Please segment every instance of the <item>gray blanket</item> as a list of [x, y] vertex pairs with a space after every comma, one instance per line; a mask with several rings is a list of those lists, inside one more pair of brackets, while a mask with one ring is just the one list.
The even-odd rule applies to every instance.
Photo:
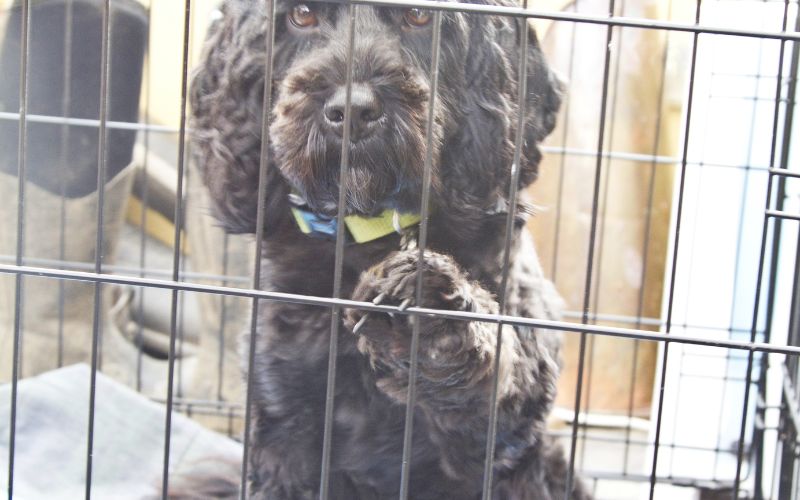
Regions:
[[[88, 410], [90, 369], [85, 365], [74, 365], [20, 381], [18, 389], [14, 489], [14, 499], [66, 499], [83, 498], [85, 493]], [[98, 372], [97, 377], [92, 483], [92, 497], [98, 499], [140, 499], [160, 494], [161, 475], [163, 466], [165, 407], [153, 402]], [[214, 469], [213, 464], [235, 463], [240, 460], [242, 451], [239, 443], [204, 428], [185, 416], [173, 413], [170, 454], [171, 476], [201, 469]], [[10, 384], [0, 385], [0, 491], [6, 492], [7, 484], [11, 388]]]

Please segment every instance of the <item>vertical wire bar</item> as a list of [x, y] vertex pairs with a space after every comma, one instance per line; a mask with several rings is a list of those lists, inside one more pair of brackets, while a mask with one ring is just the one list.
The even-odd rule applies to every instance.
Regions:
[[[172, 281], [179, 281], [180, 275], [181, 254], [182, 246], [181, 231], [183, 211], [183, 189], [185, 166], [188, 72], [189, 45], [191, 26], [191, 0], [184, 0], [184, 11], [182, 49], [180, 114], [176, 196], [174, 210], [173, 254]], [[168, 371], [163, 463], [162, 480], [162, 499], [167, 500], [168, 490], [171, 434], [174, 390], [176, 342], [177, 335], [178, 303], [179, 290], [173, 289], [171, 296], [170, 329], [170, 336], [168, 356]]]
[[[501, 314], [505, 313], [509, 273], [511, 245], [514, 233], [514, 223], [516, 212], [524, 131], [527, 99], [527, 76], [528, 30], [531, 29], [527, 17], [513, 21], [519, 24], [519, 38], [520, 42], [518, 68], [518, 111], [513, 161], [510, 172], [508, 202], [508, 213], [506, 218], [501, 281], [498, 291], [498, 310]], [[482, 500], [490, 500], [492, 495], [493, 478], [497, 428], [499, 389], [499, 377], [502, 346], [502, 334], [504, 323], [500, 321], [497, 325], [495, 344], [495, 356], [493, 362], [493, 378], [489, 404], [489, 418], [487, 429], [482, 496]], [[523, 9], [528, 9], [528, 0], [523, 1]]]
[[[184, 358], [185, 332], [186, 300], [187, 292], [183, 291], [178, 293], [178, 320], [177, 357], [176, 361], [177, 367], [177, 394], [179, 398], [184, 396], [183, 380], [184, 368], [183, 370]], [[183, 55], [187, 69], [190, 65], [189, 58], [194, 42], [194, 31], [189, 29], [186, 44], [186, 49]], [[183, 206], [176, 219], [176, 229], [180, 232], [185, 227], [185, 221], [181, 218], [183, 215]], [[184, 158], [191, 158], [191, 143], [185, 143], [183, 150], [178, 153]], [[187, 262], [188, 259], [180, 259], [180, 265], [179, 276], [185, 277]], [[191, 169], [184, 168], [183, 182], [188, 185], [191, 174]], [[185, 26], [194, 26], [195, 17], [193, 11], [187, 14], [189, 18]], [[187, 93], [188, 91], [188, 80], [187, 82]], [[182, 196], [182, 189], [179, 191]]]
[[[685, 369], [688, 355], [683, 344], [678, 344], [683, 348], [677, 354], [678, 359], [676, 372], [677, 378], [677, 387], [675, 391], [678, 395], [681, 393], [684, 381]], [[670, 450], [669, 460], [666, 475], [667, 478], [672, 478], [674, 470], [676, 451], [677, 447], [675, 443], [678, 439], [678, 431], [673, 427], [669, 442], [661, 445]], [[681, 406], [677, 404], [672, 407], [672, 421], [675, 422], [679, 418]], [[691, 290], [691, 276], [687, 285], [687, 290]], [[695, 216], [701, 210], [698, 204], [695, 209]], [[692, 270], [693, 262], [690, 260], [688, 268]], [[701, 165], [697, 170], [702, 170]], [[720, 450], [714, 450], [717, 452]]]
[[[657, 164], [655, 160], [661, 145], [661, 139], [662, 115], [665, 104], [667, 67], [669, 48], [670, 32], [665, 32], [665, 38], [661, 64], [661, 75], [658, 94], [658, 106], [652, 150], [653, 159], [650, 164], [650, 178], [648, 182], [647, 209], [642, 247], [643, 262], [642, 267], [642, 274], [638, 299], [635, 328], [641, 330], [644, 311], [644, 306], [650, 246], [650, 238], [652, 227], [653, 208], [655, 191], [656, 169]], [[627, 414], [629, 420], [626, 427], [623, 466], [623, 475], [628, 473], [628, 463], [631, 440], [633, 410], [636, 382], [636, 368], [641, 343], [638, 338], [634, 342], [634, 353], [631, 370], [631, 385], [629, 395]], [[667, 20], [672, 19], [672, 0], [670, 0], [668, 9]]]
[[[613, 37], [613, 29], [612, 25], [606, 25], [606, 43], [604, 55], [604, 68], [599, 125], [599, 129], [592, 203], [592, 213], [587, 261], [587, 268], [584, 289], [582, 324], [587, 324], [589, 320], [589, 311], [591, 295], [591, 286], [593, 274], [594, 255], [596, 239], [601, 175], [602, 175], [603, 149], [605, 134], [611, 51], [611, 45]], [[581, 404], [587, 333], [581, 331], [580, 337], [578, 370], [571, 437], [569, 463], [566, 484], [565, 499], [569, 499], [574, 478], [577, 439]], [[615, 8], [615, 0], [609, 0], [608, 16], [612, 18]]]
[[[341, 298], [341, 288], [344, 252], [344, 225], [347, 175], [349, 171], [349, 155], [350, 149], [351, 107], [354, 55], [356, 8], [352, 3], [348, 5], [348, 44], [347, 49], [345, 105], [341, 154], [337, 216], [337, 220], [332, 298]], [[338, 352], [338, 338], [341, 314], [341, 306], [335, 305], [331, 312], [331, 320], [328, 364], [321, 464], [319, 499], [327, 500], [329, 496], [329, 483], [333, 426], [333, 415], [335, 400], [335, 380]]]
[[[767, 188], [765, 203], [765, 215], [762, 220], [762, 229], [757, 276], [754, 295], [753, 317], [751, 325], [750, 342], [754, 341], [757, 333], [759, 313], [761, 302], [761, 290], [766, 262], [766, 251], [770, 217], [766, 215], [772, 203], [772, 186], [775, 174], [770, 170], [768, 176]], [[740, 487], [742, 465], [744, 458], [744, 444], [747, 422], [747, 418], [752, 378], [754, 351], [749, 349], [748, 353], [741, 423], [737, 448], [737, 462], [732, 495], [733, 500], [737, 499]], [[775, 167], [780, 106], [782, 75], [785, 53], [785, 41], [781, 39], [778, 67], [772, 134], [770, 149], [770, 169]], [[785, 32], [788, 22], [788, 1], [784, 7], [784, 13], [782, 28]], [[787, 141], [783, 146], [782, 156], [787, 157], [790, 142]], [[796, 23], [795, 30], [800, 29], [800, 13], [798, 13]], [[792, 125], [790, 120], [783, 125], [790, 129]], [[777, 218], [774, 223], [776, 227], [781, 223]], [[770, 268], [774, 267], [777, 263], [770, 261]], [[780, 168], [787, 168], [785, 162]], [[791, 78], [796, 78], [796, 73], [791, 75]]]
[[[430, 72], [431, 90], [426, 127], [426, 153], [423, 174], [420, 229], [419, 228], [417, 273], [415, 287], [415, 303], [422, 307], [423, 277], [425, 266], [424, 253], [427, 243], [427, 237], [430, 209], [430, 186], [432, 181], [433, 127], [438, 86], [441, 28], [441, 20], [442, 14], [440, 10], [434, 11], [431, 53], [432, 57]], [[416, 398], [416, 384], [418, 369], [418, 365], [420, 326], [420, 315], [413, 315], [412, 334], [410, 348], [408, 389], [406, 406], [401, 467], [401, 480], [399, 498], [405, 500], [409, 498], [410, 473], [413, 432], [413, 421]]]
[[[142, 182], [140, 218], [139, 273], [139, 277], [145, 277], [147, 241], [147, 214], [149, 198], [149, 180], [150, 130], [147, 126], [143, 132], [143, 142], [144, 156], [142, 164]], [[137, 353], [136, 362], [136, 391], [142, 391], [142, 384], [144, 323], [144, 298], [147, 288], [140, 287], [138, 299]], [[150, 124], [150, 114], [152, 75], [151, 57], [147, 55], [145, 59], [145, 70], [146, 76], [143, 114], [145, 123]], [[153, 0], [149, 0], [147, 11], [148, 41], [147, 46], [151, 48], [151, 32]]]
[[[774, 497], [776, 487], [778, 483], [778, 475], [780, 468], [779, 464], [780, 462], [780, 448], [779, 444], [780, 436], [778, 432], [776, 432], [775, 443], [775, 452], [773, 457], [772, 468], [772, 472], [769, 484], [769, 493], [766, 497], [770, 499]], [[755, 500], [761, 500], [756, 498]]]
[[[788, 168], [789, 152], [789, 141], [791, 140], [797, 84], [796, 76], [799, 55], [795, 47], [791, 60], [790, 73], [794, 76], [787, 79], [788, 83], [783, 133], [783, 147], [781, 153], [780, 161], [783, 168]], [[776, 287], [779, 265], [774, 264], [770, 266], [769, 282], [770, 286], [767, 297], [766, 314], [763, 342], [769, 344], [771, 340], [771, 331], [774, 312]], [[771, 262], [778, 263], [781, 248], [782, 234], [782, 225], [779, 218], [773, 228]], [[776, 203], [776, 209], [783, 210], [785, 195], [786, 179], [782, 176], [778, 181]], [[759, 394], [766, 394], [768, 362], [761, 362], [759, 380]], [[776, 106], [780, 105], [784, 63], [780, 63], [778, 70], [778, 75], [776, 83]], [[756, 463], [756, 489], [761, 486], [760, 478], [763, 474], [763, 460], [759, 454]], [[776, 140], [777, 122], [779, 118], [778, 111], [773, 114], [773, 140]], [[788, 23], [788, 16], [789, 0], [784, 0], [784, 23]], [[782, 42], [780, 55], [785, 58], [785, 43]], [[774, 477], [770, 490], [770, 496], [776, 483]], [[760, 438], [763, 445], [764, 431], [760, 431]], [[797, 361], [797, 357], [789, 357], [788, 361]], [[778, 447], [776, 445], [776, 464]], [[783, 24], [784, 32], [787, 24]]]
[[[97, 176], [97, 201], [95, 255], [94, 271], [98, 274], [102, 273], [105, 186], [107, 161], [107, 123], [109, 71], [110, 35], [110, 0], [105, 0], [103, 4], [102, 16], [101, 59], [101, 76], [100, 89], [98, 147], [97, 158], [98, 163]], [[87, 500], [91, 498], [91, 490], [93, 463], [94, 421], [96, 404], [96, 377], [99, 363], [101, 335], [102, 283], [97, 281], [94, 288], [90, 386], [87, 444], [85, 496]]]
[[[591, 323], [598, 324], [597, 316], [600, 312], [601, 287], [603, 282], [603, 264], [608, 204], [608, 193], [610, 188], [612, 167], [615, 160], [609, 155], [606, 159], [606, 174], [602, 179], [602, 192], [600, 206], [600, 216], [599, 235], [597, 239], [597, 250], [594, 286], [594, 295], [592, 309], [596, 315]], [[609, 151], [614, 151], [614, 135], [617, 112], [617, 99], [619, 92], [620, 69], [621, 65], [620, 61], [623, 45], [622, 31], [621, 31], [615, 47], [617, 55], [614, 66], [613, 90], [610, 107], [609, 129], [607, 141]], [[595, 348], [596, 338], [593, 334], [589, 339], [585, 398], [586, 404], [584, 411], [587, 416], [591, 413], [591, 398], [593, 383]], [[582, 427], [580, 469], [584, 468], [588, 431], [589, 426], [585, 420]], [[619, 16], [625, 16], [625, 0], [620, 0]]]
[[794, 456], [796, 463], [792, 479], [793, 485], [792, 487], [793, 491], [790, 498], [798, 498], [800, 491], [800, 460], [797, 459], [797, 452], [796, 450]]
[[[270, 114], [272, 98], [273, 51], [275, 24], [275, 0], [265, 0], [266, 20], [263, 101], [262, 99], [262, 117], [261, 142], [257, 199], [257, 206], [253, 273], [251, 285], [253, 289], [260, 289], [261, 263], [261, 257], [263, 240], [267, 175], [267, 169], [269, 165], [269, 134]], [[240, 489], [239, 494], [240, 500], [244, 500], [248, 497], [247, 480], [249, 466], [250, 434], [252, 415], [251, 408], [252, 404], [254, 379], [253, 370], [255, 357], [259, 299], [253, 297], [251, 311], [248, 348], [247, 381], [246, 386], [242, 464], [240, 480]], [[229, 418], [229, 432], [232, 427], [232, 409]], [[228, 241], [226, 237], [226, 251]]]
[[[708, 165], [703, 160], [706, 151], [705, 144], [709, 139], [710, 133], [707, 127], [703, 132], [703, 137], [699, 141], [701, 159], [695, 163], [693, 171], [697, 173], [698, 177], [693, 214], [689, 215], [689, 219], [699, 219], [701, 211], [701, 205], [698, 200], [703, 186], [704, 180], [703, 174]], [[677, 356], [678, 361], [672, 363], [677, 363], [676, 375], [678, 380], [675, 393], [680, 394], [682, 385], [685, 365], [688, 354], [682, 343], [678, 345], [682, 347], [677, 353], [673, 352], [673, 356]], [[668, 478], [672, 477], [674, 469], [677, 430], [674, 426], [671, 431], [670, 441], [662, 445], [670, 450], [668, 466], [665, 474]], [[684, 285], [687, 295], [693, 286], [694, 272], [696, 264], [694, 252], [690, 251], [686, 257], [684, 263], [688, 277]], [[689, 328], [692, 323], [685, 318], [689, 318], [690, 301], [685, 301], [683, 308], [684, 321], [678, 325], [683, 328]], [[672, 405], [672, 422], [677, 421], [680, 413], [680, 405]], [[697, 238], [698, 226], [694, 225], [691, 231], [691, 242]], [[704, 96], [706, 102], [710, 102], [714, 93], [709, 89]], [[676, 325], [671, 322], [669, 332]], [[727, 331], [727, 327], [722, 329]], [[694, 78], [689, 79], [693, 82]]]
[[[667, 317], [665, 325], [665, 336], [661, 369], [660, 376], [659, 393], [657, 409], [656, 428], [654, 439], [653, 457], [649, 485], [649, 499], [653, 500], [655, 491], [659, 447], [663, 413], [663, 404], [665, 389], [665, 381], [670, 342], [668, 337], [671, 331], [678, 255], [680, 239], [681, 219], [683, 211], [683, 206], [687, 165], [688, 165], [689, 136], [691, 127], [692, 110], [694, 95], [694, 83], [696, 71], [699, 32], [695, 32], [693, 36], [687, 103], [687, 114], [684, 129], [683, 148], [681, 160], [681, 171], [679, 185], [679, 197], [676, 218], [675, 234], [668, 296]], [[699, 25], [702, 5], [702, 0], [696, 1], [695, 25]]]
[[[183, 397], [183, 358], [185, 313], [186, 292], [179, 291], [177, 297], [176, 340], [176, 358], [175, 362], [177, 366], [176, 381], [177, 385], [176, 392], [178, 398]], [[186, 259], [181, 259], [180, 270], [180, 275], [183, 276], [182, 272], [185, 268]], [[185, 172], [188, 176], [188, 171]]]
[[[740, 203], [736, 250], [734, 256], [733, 284], [731, 294], [731, 303], [735, 305], [736, 292], [740, 287], [740, 272], [739, 265], [741, 257], [744, 234], [743, 230], [748, 194], [748, 190], [753, 161], [753, 141], [754, 125], [751, 124], [746, 156], [748, 160], [743, 169], [744, 178]], [[753, 94], [751, 98], [751, 115], [754, 121], [757, 113], [761, 75], [761, 70], [764, 48], [764, 40], [759, 40], [759, 46], [756, 64], [757, 69], [753, 77], [754, 83]], [[736, 362], [740, 359], [737, 354], [727, 350], [725, 356], [725, 373], [722, 379], [723, 383], [720, 407], [718, 413], [718, 418], [721, 422], [728, 394], [729, 372], [732, 362]], [[732, 338], [737, 333], [734, 326], [736, 307], [731, 307], [729, 322], [728, 335]], [[720, 453], [715, 453], [714, 458], [714, 463], [712, 471], [712, 479], [717, 480], [717, 471], [719, 467]], [[745, 391], [748, 395], [744, 400], [743, 412], [745, 412], [749, 402], [749, 383], [746, 383]], [[721, 450], [722, 444], [722, 432], [717, 433], [716, 448]], [[772, 180], [769, 173], [768, 178], [767, 189], [770, 190]], [[774, 149], [771, 149], [770, 163], [774, 161]], [[761, 244], [766, 245], [766, 234]], [[785, 31], [786, 19], [784, 16], [783, 25]], [[746, 418], [741, 423], [744, 430]], [[778, 109], [777, 100], [774, 109]], [[767, 224], [765, 215], [763, 222]], [[778, 68], [779, 75], [782, 69]]]
[[[187, 291], [178, 291], [178, 298], [177, 336], [176, 360], [177, 368], [177, 394], [179, 398], [184, 396], [183, 381], [183, 364], [184, 354], [185, 332], [186, 301]], [[180, 267], [179, 276], [185, 277], [187, 259], [180, 259]], [[184, 156], [190, 159], [191, 155], [190, 144], [186, 144]], [[185, 168], [184, 183], [188, 184], [189, 175], [191, 175], [190, 170]], [[179, 232], [184, 224], [182, 222], [178, 228]]]
[[[687, 292], [692, 289], [694, 272], [696, 262], [694, 252], [688, 252], [684, 264], [688, 278], [684, 286]], [[671, 450], [666, 475], [669, 479], [673, 475], [676, 448], [675, 444], [677, 430], [673, 427], [670, 438], [670, 442], [663, 445]], [[678, 355], [676, 375], [678, 379], [676, 393], [680, 394], [687, 354], [683, 348], [673, 355]], [[692, 163], [699, 177], [695, 197], [699, 198], [701, 189], [703, 185], [703, 173], [708, 164], [701, 159]], [[702, 138], [699, 142], [701, 150], [701, 157], [705, 152], [705, 143], [709, 138], [710, 133], [708, 129], [704, 129]], [[701, 210], [700, 202], [695, 201], [694, 211], [689, 219], [695, 219], [699, 218]], [[672, 405], [672, 418], [675, 422], [680, 412], [680, 405]], [[679, 225], [683, 218], [682, 206], [683, 202], [683, 190], [680, 191], [679, 207], [682, 215], [677, 219]], [[713, 91], [709, 89], [704, 97], [707, 103], [713, 98]], [[691, 240], [696, 239], [698, 228], [696, 224], [691, 230]], [[684, 317], [688, 317], [690, 304], [687, 300], [683, 310]], [[690, 322], [685, 320], [678, 325], [685, 328], [691, 327]], [[690, 91], [694, 91], [693, 83], [695, 78], [693, 74], [690, 79]], [[671, 322], [665, 329], [669, 333], [675, 324]], [[669, 341], [665, 340], [666, 354], [669, 355]], [[685, 150], [688, 155], [688, 130], [686, 130], [687, 145]], [[685, 179], [685, 171], [682, 170], [681, 180]], [[657, 434], [660, 444], [660, 429], [657, 429]], [[675, 293], [673, 288], [669, 297], [673, 297]], [[677, 262], [677, 245], [674, 256]], [[666, 359], [661, 369], [666, 369]], [[664, 418], [660, 413], [656, 419]], [[674, 314], [673, 308], [668, 313]], [[694, 94], [692, 94], [692, 102], [694, 102]], [[658, 412], [662, 412], [660, 404]], [[667, 374], [663, 371], [662, 378]]]
[[[555, 221], [550, 279], [555, 283], [557, 279], [559, 249], [561, 224], [562, 218], [564, 184], [567, 154], [562, 151], [559, 161], [559, 176], [557, 186]], [[562, 134], [561, 143], [563, 148], [567, 149], [567, 140], [569, 129], [571, 100], [569, 90], [564, 95], [563, 110]], [[567, 75], [568, 82], [573, 82], [576, 34], [578, 23], [571, 23], [570, 53], [569, 57]], [[573, 7], [575, 12], [578, 13], [580, 0], [574, 0]]]
[[[59, 188], [60, 193], [59, 220], [59, 261], [63, 262], [66, 257], [66, 185], [65, 173], [68, 167], [70, 144], [70, 127], [65, 124], [61, 126]], [[63, 82], [61, 115], [65, 118], [69, 118], [71, 98], [73, 21], [73, 0], [68, 0], [65, 5], [64, 27], [65, 31], [63, 57]], [[57, 354], [56, 365], [59, 369], [63, 364], [64, 338], [65, 292], [65, 280], [58, 280], [58, 315], [59, 321], [57, 331]], [[59, 268], [64, 269], [63, 265]]]
[[[27, 146], [27, 111], [29, 86], [27, 77], [29, 52], [30, 10], [29, 0], [22, 0], [21, 7], [20, 79], [19, 84], [20, 106], [20, 116], [18, 138], [18, 179], [17, 228], [16, 255], [15, 262], [17, 266], [21, 266], [23, 262], [24, 240], [25, 179]], [[12, 369], [11, 404], [9, 434], [8, 482], [7, 491], [9, 500], [13, 498], [16, 432], [17, 394], [20, 366], [19, 359], [20, 355], [23, 281], [21, 275], [17, 274], [15, 278], [15, 313]]]
[[[223, 379], [224, 361], [225, 339], [227, 308], [226, 295], [220, 295], [220, 319], [218, 333], [218, 348], [217, 371], [217, 401], [222, 401], [223, 397]], [[223, 275], [222, 285], [226, 286], [228, 283], [226, 278], [229, 270], [229, 261], [228, 257], [229, 249], [229, 235], [226, 231], [223, 235], [222, 275]]]

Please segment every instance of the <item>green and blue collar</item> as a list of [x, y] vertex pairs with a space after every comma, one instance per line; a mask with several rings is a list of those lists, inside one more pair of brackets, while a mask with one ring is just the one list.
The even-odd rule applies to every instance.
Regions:
[[[379, 239], [394, 233], [402, 234], [403, 230], [418, 224], [421, 219], [419, 214], [404, 214], [395, 210], [387, 209], [379, 215], [374, 217], [367, 217], [352, 215], [344, 217], [345, 233], [348, 242], [365, 243]], [[292, 192], [289, 196], [292, 213], [296, 223], [301, 232], [309, 236], [335, 240], [337, 232], [338, 222], [336, 217], [326, 217], [313, 212], [308, 206], [305, 200], [297, 192]], [[483, 212], [490, 216], [508, 213], [508, 204], [504, 198], [498, 196], [495, 206]]]
[[[354, 215], [344, 216], [345, 231], [348, 241], [361, 244], [376, 240], [394, 233], [401, 233], [405, 229], [420, 223], [420, 216], [416, 214], [403, 214], [394, 210], [386, 210], [376, 217], [365, 217]], [[307, 235], [329, 239], [336, 239], [338, 221], [336, 217], [328, 218], [315, 213], [309, 209], [301, 197], [293, 193], [290, 197], [292, 214], [300, 231]]]

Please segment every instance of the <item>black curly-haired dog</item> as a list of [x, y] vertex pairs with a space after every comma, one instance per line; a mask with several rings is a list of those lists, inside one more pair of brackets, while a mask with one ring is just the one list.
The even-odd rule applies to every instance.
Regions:
[[[446, 11], [442, 16], [439, 81], [432, 122], [432, 193], [422, 306], [485, 313], [497, 313], [507, 210], [503, 209], [509, 191], [517, 120], [518, 51], [521, 37], [528, 37], [527, 105], [519, 183], [524, 188], [536, 178], [540, 155], [537, 145], [552, 130], [560, 101], [560, 85], [546, 64], [534, 33], [523, 20]], [[501, 353], [495, 351], [496, 325], [425, 317], [422, 321], [409, 496], [413, 499], [469, 499], [480, 498], [493, 377], [499, 377], [498, 424], [493, 491], [495, 498], [528, 500], [562, 498], [566, 491], [566, 466], [562, 450], [544, 431], [554, 397], [559, 367], [559, 339], [552, 333], [505, 325]], [[268, 290], [327, 297], [332, 296], [335, 242], [322, 233], [331, 232], [338, 201], [349, 27], [348, 5], [277, 0], [264, 236], [262, 287]], [[423, 168], [427, 152], [426, 125], [431, 99], [432, 13], [420, 9], [356, 7], [349, 165], [344, 187], [345, 214], [369, 218], [388, 213], [414, 213], [420, 211]], [[319, 492], [331, 311], [327, 308], [262, 300], [260, 304], [253, 381], [249, 492], [253, 498], [314, 499]], [[194, 151], [220, 220], [230, 232], [255, 232], [266, 52], [269, 15], [262, 0], [228, 0], [212, 30], [192, 88]], [[409, 316], [372, 313], [351, 333], [365, 312], [349, 309], [339, 337], [330, 485], [332, 499], [396, 499], [399, 490], [411, 328]], [[352, 235], [344, 253], [342, 297], [397, 305], [414, 296], [419, 251], [403, 247], [418, 229], [412, 224], [396, 232]], [[511, 251], [506, 313], [533, 318], [558, 318], [561, 301], [543, 275], [524, 223], [527, 208], [520, 202]], [[577, 480], [569, 497], [589, 498]], [[507, 0], [487, 0], [492, 4], [513, 5]], [[499, 374], [493, 371], [499, 355]]]

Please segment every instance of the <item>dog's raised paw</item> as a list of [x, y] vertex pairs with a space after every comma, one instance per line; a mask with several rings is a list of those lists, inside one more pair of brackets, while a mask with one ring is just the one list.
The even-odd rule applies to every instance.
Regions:
[[[395, 305], [401, 313], [411, 306], [448, 310], [464, 310], [467, 304], [469, 283], [450, 257], [427, 250], [421, 263], [417, 249], [394, 253], [362, 274], [359, 282], [353, 294], [353, 300], [372, 302], [378, 305]], [[371, 318], [387, 315], [351, 309], [346, 316], [346, 325], [357, 334], [362, 328]], [[393, 314], [384, 319], [398, 319], [407, 323], [411, 321], [411, 315], [401, 314]], [[421, 297], [417, 297], [417, 282], [422, 271], [422, 284]]]
[[[403, 372], [409, 367], [411, 341], [414, 325], [414, 315], [402, 313], [408, 307], [417, 306], [431, 309], [464, 311], [473, 309], [473, 298], [477, 285], [470, 283], [450, 257], [433, 252], [425, 252], [421, 267], [418, 250], [411, 250], [394, 253], [364, 273], [353, 295], [354, 300], [397, 306], [398, 312], [389, 314], [352, 309], [347, 312], [344, 325], [359, 336], [358, 348], [361, 352], [368, 355], [373, 366]], [[419, 358], [421, 370], [431, 372], [457, 361], [470, 345], [468, 322], [421, 315], [419, 319]], [[421, 270], [422, 274], [421, 301], [417, 301], [417, 281]]]

